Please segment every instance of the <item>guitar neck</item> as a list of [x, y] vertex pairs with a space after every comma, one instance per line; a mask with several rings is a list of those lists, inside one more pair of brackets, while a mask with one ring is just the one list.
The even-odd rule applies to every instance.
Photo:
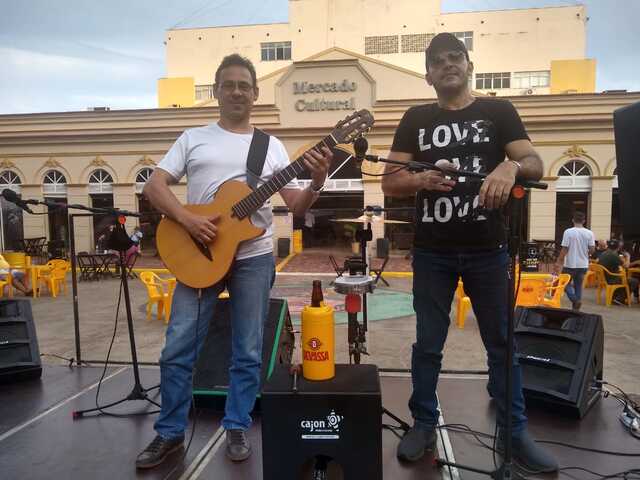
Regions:
[[[301, 155], [287, 167], [276, 174], [267, 182], [262, 185], [233, 206], [232, 210], [235, 216], [240, 219], [244, 218], [255, 212], [273, 195], [287, 185], [290, 181], [298, 176], [307, 169], [303, 164], [304, 159]], [[312, 149], [320, 150], [322, 146], [333, 149], [337, 143], [331, 134], [315, 145]]]

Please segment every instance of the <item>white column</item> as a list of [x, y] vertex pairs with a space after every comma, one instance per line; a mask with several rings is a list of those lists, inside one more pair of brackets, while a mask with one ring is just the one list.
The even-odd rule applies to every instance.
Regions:
[[555, 240], [556, 208], [556, 183], [557, 177], [542, 180], [550, 185], [547, 190], [532, 189], [529, 194], [529, 228], [528, 241], [537, 240]]
[[593, 232], [596, 239], [601, 239], [605, 240], [610, 238], [611, 230], [612, 200], [613, 177], [592, 177], [592, 189], [590, 197], [590, 202], [588, 226]]
[[[75, 231], [75, 244], [76, 252], [85, 251], [91, 251], [94, 249], [92, 233], [92, 225], [93, 227], [92, 217], [81, 217], [75, 219], [74, 227]], [[91, 206], [87, 185], [67, 185], [67, 202], [70, 204], [79, 204], [87, 206]], [[69, 210], [69, 214], [82, 214], [88, 212], [80, 210]]]

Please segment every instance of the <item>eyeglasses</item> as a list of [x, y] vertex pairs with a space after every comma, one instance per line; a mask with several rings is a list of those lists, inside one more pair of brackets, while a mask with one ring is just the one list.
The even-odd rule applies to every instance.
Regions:
[[443, 66], [447, 59], [450, 63], [458, 64], [462, 62], [465, 57], [464, 51], [455, 50], [436, 55], [435, 57], [429, 59], [429, 63], [431, 66], [438, 67]]
[[244, 81], [234, 81], [228, 80], [223, 82], [220, 86], [221, 90], [227, 93], [231, 93], [238, 89], [243, 93], [247, 93], [253, 90], [254, 86], [249, 83]]

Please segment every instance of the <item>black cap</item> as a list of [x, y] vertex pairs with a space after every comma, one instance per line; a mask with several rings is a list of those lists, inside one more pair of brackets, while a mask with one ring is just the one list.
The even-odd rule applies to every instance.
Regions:
[[444, 32], [436, 35], [431, 41], [425, 52], [426, 56], [426, 63], [427, 69], [430, 62], [440, 53], [446, 51], [462, 51], [465, 55], [468, 62], [469, 60], [469, 55], [465, 44], [454, 35], [448, 32]]

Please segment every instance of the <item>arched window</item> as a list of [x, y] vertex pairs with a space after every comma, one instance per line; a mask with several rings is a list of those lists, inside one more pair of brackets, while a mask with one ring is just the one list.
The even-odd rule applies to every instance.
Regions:
[[63, 173], [57, 170], [50, 170], [45, 173], [43, 180], [43, 191], [45, 195], [50, 196], [66, 196], [67, 188], [67, 180]]
[[592, 173], [590, 168], [585, 162], [578, 160], [570, 160], [562, 166], [558, 172], [559, 178], [556, 185], [556, 191], [573, 191], [577, 192], [582, 191], [591, 191], [591, 177]]
[[10, 189], [19, 194], [21, 193], [21, 179], [17, 174], [10, 170], [6, 170], [0, 174], [0, 190], [6, 189]]
[[92, 172], [89, 177], [89, 194], [113, 193], [113, 178], [106, 170], [102, 169], [97, 169]]
[[144, 184], [148, 181], [150, 177], [153, 172], [153, 168], [143, 168], [137, 173], [135, 181], [136, 183], [135, 188], [137, 193], [142, 193], [143, 187], [144, 189]]

